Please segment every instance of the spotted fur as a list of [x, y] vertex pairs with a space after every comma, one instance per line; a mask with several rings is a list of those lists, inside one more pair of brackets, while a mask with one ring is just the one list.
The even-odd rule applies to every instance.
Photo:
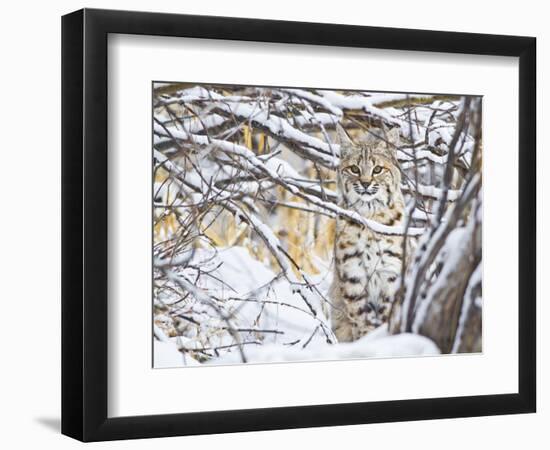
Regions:
[[[394, 295], [396, 282], [401, 273], [403, 237], [383, 235], [344, 219], [338, 219], [336, 224], [335, 247], [335, 267], [334, 280], [331, 288], [332, 310], [331, 318], [333, 330], [340, 342], [356, 340], [387, 321]], [[395, 226], [403, 223], [405, 210], [401, 187], [401, 175], [395, 155], [395, 147], [398, 143], [399, 135], [397, 131], [374, 130], [363, 142], [356, 144], [350, 141], [343, 130], [339, 129], [341, 148], [341, 161], [338, 173], [338, 186], [341, 206], [359, 213], [364, 217], [386, 225]]]

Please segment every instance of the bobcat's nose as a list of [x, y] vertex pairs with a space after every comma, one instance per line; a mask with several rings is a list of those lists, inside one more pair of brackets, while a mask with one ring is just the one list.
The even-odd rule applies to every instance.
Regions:
[[368, 194], [369, 195], [373, 195], [377, 193], [378, 189], [378, 185], [371, 180], [369, 181], [362, 180], [364, 181], [361, 181], [361, 185], [363, 189], [364, 193]]

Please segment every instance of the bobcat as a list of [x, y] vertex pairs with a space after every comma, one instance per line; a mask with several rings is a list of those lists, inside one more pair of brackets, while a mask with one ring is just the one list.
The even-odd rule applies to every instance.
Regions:
[[[395, 290], [395, 282], [401, 273], [403, 237], [380, 234], [345, 219], [338, 218], [336, 224], [335, 247], [335, 271], [330, 293], [332, 304], [331, 322], [333, 331], [340, 342], [357, 340], [380, 325], [387, 322]], [[358, 213], [364, 217], [389, 226], [395, 226], [403, 223], [405, 211], [404, 201], [401, 189], [401, 175], [394, 149], [399, 144], [399, 132], [395, 128], [386, 132], [378, 129], [370, 131], [366, 140], [357, 144], [353, 143], [342, 128], [337, 126], [341, 150], [341, 160], [337, 179], [340, 206]]]

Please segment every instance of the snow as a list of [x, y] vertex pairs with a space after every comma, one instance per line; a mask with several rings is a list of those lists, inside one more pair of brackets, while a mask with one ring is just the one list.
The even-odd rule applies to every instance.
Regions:
[[[193, 258], [192, 265], [208, 272], [210, 276], [200, 278], [196, 286], [186, 286], [200, 303], [205, 301], [204, 295], [208, 295], [208, 301], [217, 300], [227, 314], [239, 324], [238, 328], [248, 330], [241, 334], [245, 340], [257, 340], [255, 330], [275, 330], [279, 332], [263, 333], [263, 344], [278, 342], [286, 345], [297, 340], [302, 341], [308, 339], [314, 329], [320, 326], [328, 330], [327, 318], [322, 316], [319, 296], [312, 296], [307, 299], [316, 311], [315, 316], [305, 304], [299, 292], [300, 286], [294, 285], [288, 279], [278, 276], [261, 262], [253, 258], [247, 249], [236, 246], [221, 249], [217, 253], [204, 249], [198, 249]], [[194, 278], [197, 272], [189, 267], [175, 275], [180, 281]], [[325, 292], [328, 288], [327, 280], [319, 278], [311, 280]], [[227, 340], [222, 336], [210, 340], [215, 345], [227, 345]], [[320, 332], [311, 340], [313, 344], [317, 339], [326, 340], [325, 334]], [[192, 305], [186, 308], [200, 314], [203, 310]], [[163, 302], [169, 304], [171, 298], [162, 298]], [[190, 348], [189, 343], [184, 341], [183, 348]], [[218, 325], [225, 326], [222, 319]], [[211, 321], [210, 326], [216, 325]], [[175, 296], [173, 301], [179, 300]]]
[[[411, 236], [421, 237], [417, 249], [427, 243], [427, 249], [418, 251], [418, 266], [430, 267], [431, 242], [442, 236], [447, 240], [439, 257], [445, 259], [442, 275], [431, 288], [436, 288], [456, 266], [469, 230], [447, 225], [453, 206], [439, 214], [437, 201], [445, 197], [444, 206], [459, 204], [464, 193], [461, 184], [453, 184], [454, 189], [447, 190], [440, 184], [459, 111], [458, 101], [434, 101], [431, 105], [415, 105], [413, 117], [404, 106], [387, 104], [415, 98], [415, 94], [355, 93], [287, 88], [251, 88], [233, 91], [244, 95], [227, 95], [228, 90], [197, 86], [156, 97], [153, 136], [155, 162], [168, 174], [168, 181], [155, 181], [155, 220], [171, 215], [176, 216], [180, 227], [197, 228], [201, 238], [190, 244], [161, 246], [170, 240], [170, 231], [162, 230], [156, 243], [161, 249], [154, 259], [156, 289], [154, 335], [155, 367], [177, 367], [189, 365], [251, 363], [431, 355], [440, 353], [437, 347], [429, 338], [409, 333], [390, 335], [385, 325], [354, 343], [337, 343], [330, 326], [330, 287], [333, 267], [331, 250], [316, 253], [314, 235], [325, 228], [309, 228], [303, 235], [304, 248], [313, 253], [302, 261], [315, 261], [313, 271], [295, 263], [293, 249], [299, 245], [285, 237], [277, 222], [290, 207], [324, 216], [349, 220], [380, 234], [403, 235], [406, 225], [386, 226], [339, 206], [334, 170], [339, 164], [339, 148], [330, 134], [338, 122], [348, 127], [354, 117], [400, 127], [404, 145], [398, 149], [397, 156], [408, 179], [403, 189], [408, 203], [417, 191], [423, 205], [407, 210], [416, 219], [406, 231]], [[223, 240], [203, 233], [199, 222], [216, 218], [222, 213], [240, 239]], [[456, 147], [458, 160], [467, 168], [474, 144], [472, 136], [463, 132]], [[417, 304], [413, 333], [419, 329], [429, 302]], [[401, 311], [405, 314], [412, 299], [408, 291]], [[167, 112], [167, 106], [183, 114], [176, 120]], [[405, 281], [409, 284], [417, 273], [413, 267]], [[418, 182], [411, 182], [411, 170], [417, 170]], [[321, 222], [332, 222], [323, 217]]]
[[154, 343], [153, 351], [154, 359], [153, 366], [156, 368], [169, 368], [201, 365], [198, 361], [194, 360], [191, 356], [185, 354], [179, 351], [177, 344], [169, 342], [162, 342], [154, 339], [153, 345]]
[[[158, 325], [154, 324], [153, 328], [154, 330], [154, 336], [160, 341], [165, 343], [169, 342], [169, 339], [164, 332]], [[158, 321], [158, 318], [155, 319]]]
[[[355, 359], [437, 355], [441, 352], [429, 338], [409, 333], [394, 335], [389, 335], [383, 326], [381, 330], [375, 330], [370, 334], [354, 342], [330, 345], [319, 341], [305, 349], [297, 346], [289, 347], [275, 344], [271, 344], [260, 347], [247, 347], [245, 351], [248, 362], [253, 363], [284, 362]], [[240, 362], [237, 353], [228, 353], [222, 357], [214, 359], [208, 362], [209, 365], [231, 364]]]
[[[210, 298], [225, 298], [224, 307], [236, 311], [239, 324], [248, 331], [242, 335], [255, 345], [243, 345], [243, 351], [248, 362], [272, 362], [406, 356], [439, 354], [438, 350], [434, 343], [425, 337], [411, 334], [389, 335], [386, 326], [381, 327], [355, 343], [328, 344], [326, 334], [319, 328], [323, 326], [329, 331], [328, 318], [324, 317], [318, 295], [309, 295], [307, 300], [315, 310], [316, 316], [304, 305], [303, 299], [292, 284], [284, 278], [279, 278], [263, 264], [251, 257], [247, 249], [240, 247], [220, 249], [215, 257], [205, 249], [199, 249], [194, 256], [194, 266], [208, 260], [208, 265], [201, 264], [205, 270], [216, 266], [211, 278], [200, 279], [198, 286], [193, 286], [193, 292], [207, 292]], [[183, 338], [155, 341], [155, 367], [176, 367], [199, 364], [195, 359], [184, 360], [182, 355], [190, 352], [179, 352], [178, 348], [192, 349], [201, 347], [192, 339]], [[207, 364], [230, 364], [242, 362], [240, 353], [234, 348], [223, 352], [219, 356], [210, 359]], [[325, 273], [311, 280], [322, 292], [326, 292], [330, 283], [329, 273]], [[265, 333], [261, 341], [247, 338], [256, 334], [253, 330], [277, 330], [281, 333]], [[192, 269], [184, 269], [185, 279], [192, 278]], [[215, 345], [224, 345], [228, 341], [220, 338]], [[216, 279], [228, 280], [228, 285], [220, 284]]]
[[[413, 186], [417, 192], [422, 195], [436, 199], [442, 198], [443, 190], [434, 186], [428, 186], [420, 184]], [[447, 192], [447, 201], [455, 201], [459, 198], [462, 193], [462, 190], [453, 190], [449, 189]]]
[[438, 292], [442, 287], [442, 285], [448, 282], [448, 278], [453, 274], [459, 261], [466, 250], [466, 246], [470, 244], [468, 237], [470, 237], [464, 227], [454, 229], [450, 232], [438, 257], [443, 263], [443, 267], [436, 281], [430, 287], [425, 299], [421, 301], [417, 308], [417, 312], [411, 329], [417, 334], [421, 326], [425, 320], [425, 315], [430, 304], [434, 292]]
[[[384, 325], [370, 334], [352, 343], [328, 344], [319, 340], [314, 341], [305, 348], [299, 345], [287, 346], [282, 344], [272, 343], [261, 345], [244, 346], [243, 350], [248, 363], [275, 363], [309, 361], [327, 361], [331, 360], [405, 357], [422, 356], [433, 356], [441, 354], [438, 348], [430, 339], [419, 335], [408, 333], [389, 335]], [[155, 368], [169, 368], [200, 365], [199, 362], [179, 351], [177, 343], [173, 342], [169, 343], [155, 341]], [[234, 351], [225, 353], [221, 356], [208, 361], [204, 365], [228, 365], [242, 363], [240, 352]]]
[[[482, 281], [482, 264], [480, 263], [474, 271], [471, 276], [465, 293], [455, 340], [453, 344], [452, 352], [457, 352], [460, 347], [461, 342], [464, 329], [469, 312], [472, 302], [472, 289]], [[479, 297], [475, 297], [474, 302], [475, 307], [480, 308], [482, 307], [481, 298]]]
[[333, 91], [326, 90], [322, 91], [322, 96], [333, 105], [343, 109], [361, 109], [375, 117], [383, 118], [389, 124], [401, 125], [402, 121], [393, 117], [388, 113], [382, 109], [376, 107], [374, 103], [380, 102], [381, 98], [376, 96], [374, 97], [367, 97], [360, 95], [352, 95], [346, 96]]
[[[438, 253], [434, 251], [438, 244], [445, 237], [451, 240], [444, 245], [448, 252], [453, 255], [451, 259], [446, 261], [447, 266], [451, 271], [459, 257], [458, 251], [449, 251], [448, 249], [458, 248], [462, 250], [465, 244], [461, 238], [466, 234], [464, 228], [459, 228], [453, 229], [458, 219], [454, 215], [454, 208], [449, 208], [440, 222], [436, 222], [430, 232], [424, 233], [419, 241], [413, 256], [415, 263], [407, 273], [406, 279], [406, 283], [413, 283], [425, 267], [432, 261], [429, 259]], [[416, 299], [413, 299], [413, 289], [408, 289], [405, 295], [402, 310], [401, 331], [405, 331], [407, 323], [407, 316], [411, 303]], [[479, 172], [473, 176], [469, 183], [465, 188], [463, 195], [466, 198], [474, 192], [481, 178]], [[421, 308], [426, 308], [429, 301], [429, 294], [417, 309], [421, 310], [418, 312], [413, 325], [413, 331], [419, 327], [425, 311]], [[437, 281], [441, 283], [441, 276]], [[435, 214], [432, 220], [436, 220]], [[473, 226], [473, 220], [471, 220], [471, 226]]]
[[[255, 107], [255, 106], [244, 103], [233, 104], [219, 103], [216, 108], [244, 119], [250, 120], [266, 128], [273, 134], [282, 138], [302, 144], [315, 154], [318, 158], [323, 160], [328, 164], [335, 164], [332, 154], [331, 146], [327, 143], [291, 126], [288, 121], [269, 112]], [[340, 148], [333, 144], [332, 148]]]
[[323, 97], [301, 89], [282, 89], [283, 92], [287, 92], [293, 95], [303, 98], [312, 102], [320, 105], [324, 107], [334, 115], [338, 117], [341, 117], [343, 113], [342, 109], [337, 106], [332, 102]]
[[[252, 152], [246, 147], [228, 142], [213, 139], [209, 142], [207, 136], [196, 135], [173, 129], [169, 129], [165, 130], [155, 123], [155, 132], [160, 133], [166, 133], [180, 139], [185, 140], [190, 139], [198, 144], [206, 145], [210, 143], [218, 146], [223, 150], [243, 157], [253, 166], [265, 172], [270, 176], [272, 180], [280, 180], [285, 188], [293, 194], [298, 196], [315, 205], [328, 210], [335, 216], [345, 217], [370, 229], [378, 233], [392, 235], [403, 235], [405, 231], [405, 223], [401, 226], [387, 226], [372, 220], [366, 219], [355, 211], [350, 211], [340, 207], [331, 202], [326, 202], [315, 196], [306, 194], [300, 191], [296, 186], [285, 183], [279, 173], [271, 169], [265, 164]], [[410, 236], [418, 236], [424, 233], [425, 229], [421, 228], [409, 227], [406, 232]], [[190, 184], [194, 184], [197, 190], [201, 191], [202, 180], [197, 179], [189, 180]], [[229, 193], [223, 193], [213, 188], [210, 194], [219, 197], [227, 197]], [[156, 151], [155, 156], [159, 161], [164, 162], [168, 160], [160, 152]], [[186, 178], [189, 179], [193, 174], [186, 173]], [[255, 217], [251, 216], [252, 221], [256, 221]], [[279, 164], [278, 168], [283, 167]]]

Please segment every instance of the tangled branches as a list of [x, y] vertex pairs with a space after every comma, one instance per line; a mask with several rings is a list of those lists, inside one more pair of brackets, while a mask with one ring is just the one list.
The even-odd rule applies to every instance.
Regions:
[[[330, 284], [335, 217], [343, 217], [378, 233], [420, 237], [421, 248], [436, 236], [443, 240], [429, 256], [415, 255], [423, 270], [403, 274], [401, 296], [393, 315], [392, 332], [411, 331], [428, 335], [417, 311], [423, 310], [423, 317], [431, 316], [429, 302], [412, 303], [410, 299], [432, 291], [420, 281], [446, 272], [432, 267], [442, 256], [445, 238], [456, 236], [455, 227], [470, 228], [475, 216], [471, 202], [477, 200], [481, 178], [472, 176], [479, 172], [479, 127], [472, 118], [480, 108], [480, 101], [460, 97], [274, 88], [156, 83], [153, 90], [154, 228], [154, 305], [155, 337], [159, 342], [176, 343], [184, 364], [220, 361], [230, 353], [246, 363], [255, 350], [270, 345], [278, 351], [337, 343], [328, 321], [331, 302], [326, 293]], [[334, 131], [338, 123], [353, 137], [358, 138], [376, 127], [399, 127], [405, 144], [396, 150], [402, 170], [409, 217], [405, 226], [385, 226], [338, 206], [335, 179], [339, 161], [339, 147]], [[457, 321], [466, 330], [469, 312], [463, 310]], [[478, 289], [473, 285], [468, 292], [474, 306]], [[447, 224], [448, 234], [439, 230], [440, 225]]]

